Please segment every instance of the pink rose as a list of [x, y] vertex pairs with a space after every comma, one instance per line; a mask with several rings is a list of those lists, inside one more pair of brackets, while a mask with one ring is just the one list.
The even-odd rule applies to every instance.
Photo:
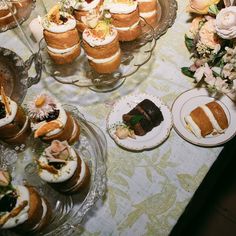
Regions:
[[219, 46], [220, 41], [217, 35], [216, 36], [215, 23], [215, 19], [212, 18], [206, 22], [201, 28], [199, 32], [200, 40], [200, 42], [207, 46], [208, 47], [212, 49], [214, 49]]
[[197, 16], [199, 17], [195, 17], [192, 22], [191, 25], [188, 35], [189, 38], [193, 39], [199, 31], [200, 27], [200, 22], [203, 21], [204, 18], [201, 16]]

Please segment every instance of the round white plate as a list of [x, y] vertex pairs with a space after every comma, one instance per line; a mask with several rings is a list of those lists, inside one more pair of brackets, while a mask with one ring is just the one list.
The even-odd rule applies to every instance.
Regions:
[[[158, 97], [152, 95], [146, 94], [132, 94], [122, 98], [115, 103], [112, 109], [107, 118], [107, 129], [110, 135], [118, 145], [122, 146], [126, 149], [136, 151], [140, 151], [150, 149], [155, 147], [163, 142], [169, 135], [170, 131], [172, 127], [172, 116], [169, 108], [165, 105], [163, 103]], [[161, 110], [164, 119], [159, 126], [155, 127], [149, 132], [143, 136], [137, 136], [136, 134], [136, 139], [129, 138], [123, 139], [119, 139], [115, 134], [116, 129], [117, 125], [122, 124], [122, 115], [128, 113], [132, 109], [139, 103], [145, 99], [148, 99], [155, 103], [155, 105]]]
[[[232, 122], [236, 120], [236, 106], [231, 99], [224, 95], [220, 97], [216, 98], [211, 96], [205, 88], [194, 88], [183, 93], [177, 97], [172, 106], [172, 110], [174, 126], [175, 129], [178, 134], [187, 141], [196, 145], [207, 147], [219, 146], [219, 145], [223, 144], [233, 138], [236, 134], [236, 126], [234, 122]], [[190, 131], [186, 128], [186, 124], [183, 118], [191, 113], [190, 112], [200, 105], [206, 104], [207, 103], [213, 101], [213, 100], [217, 101], [221, 105], [225, 112], [229, 122], [229, 126], [223, 134], [215, 135], [209, 135], [204, 138], [198, 138]]]

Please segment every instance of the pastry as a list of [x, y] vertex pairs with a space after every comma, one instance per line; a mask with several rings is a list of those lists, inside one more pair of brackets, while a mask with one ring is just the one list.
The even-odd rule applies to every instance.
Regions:
[[157, 0], [138, 0], [138, 2], [139, 14], [141, 18], [145, 18], [144, 19], [147, 23], [153, 27], [155, 27], [157, 24], [158, 17]]
[[34, 187], [30, 186], [16, 185], [16, 186], [11, 184], [11, 179], [8, 172], [0, 170], [0, 229], [14, 229], [20, 232], [25, 232], [40, 231], [45, 228], [48, 224], [51, 217], [51, 210], [50, 206], [46, 200], [42, 197], [39, 194]]
[[77, 27], [78, 31], [82, 33], [88, 26], [94, 28], [97, 23], [100, 17], [102, 11], [100, 7], [103, 1], [101, 0], [84, 0], [80, 1], [72, 1], [72, 8], [74, 9], [73, 14], [75, 18], [77, 23]]
[[40, 138], [44, 141], [50, 143], [51, 141], [56, 139], [62, 141], [66, 140], [71, 144], [79, 139], [80, 131], [80, 127], [77, 120], [68, 112], [64, 110], [62, 106], [56, 99], [52, 98], [49, 94], [45, 93], [41, 93], [32, 101], [28, 105], [28, 110], [31, 121], [32, 129], [34, 133], [34, 138]]
[[45, 149], [45, 150], [38, 160], [39, 170], [39, 175], [42, 179], [50, 184], [54, 188], [59, 191], [63, 193], [67, 193], [69, 194], [77, 192], [82, 188], [86, 187], [89, 183], [90, 179], [90, 173], [89, 169], [87, 165], [84, 161], [76, 152], [66, 141], [61, 142], [56, 140], [54, 140], [49, 147]]
[[136, 135], [141, 136], [142, 136], [149, 132], [155, 127], [159, 125], [164, 119], [161, 111], [152, 101], [148, 99], [145, 99], [139, 103], [130, 111], [122, 116], [123, 121], [129, 128], [133, 130]]
[[138, 5], [137, 1], [133, 0], [114, 0], [111, 2], [109, 1], [105, 2], [104, 7], [106, 9], [108, 9], [111, 14], [112, 19], [112, 23], [118, 32], [119, 37], [119, 41], [130, 41], [134, 40], [140, 36], [141, 32], [140, 18], [139, 15]]
[[188, 129], [199, 138], [204, 137], [210, 134], [220, 134], [225, 132], [225, 129], [227, 129], [229, 124], [228, 125], [228, 120], [223, 108], [222, 107], [218, 102], [214, 101], [199, 106], [190, 112], [190, 114], [184, 118], [186, 122], [187, 126]]
[[85, 29], [82, 36], [84, 49], [88, 59], [89, 63], [94, 70], [99, 73], [111, 73], [115, 71], [119, 68], [121, 61], [121, 52], [118, 39], [118, 35], [117, 30], [108, 23], [104, 21], [99, 21], [96, 27], [92, 29]]
[[15, 144], [13, 145], [21, 144], [25, 144], [27, 140], [27, 139], [31, 132], [29, 119], [26, 115], [22, 107], [18, 105], [12, 100], [8, 97], [5, 94], [3, 87], [1, 87], [0, 104], [0, 139], [5, 142], [9, 144]]
[[3, 1], [0, 1], [0, 28], [3, 28], [9, 25], [14, 22], [15, 22], [14, 16], [17, 20], [27, 19], [29, 17], [33, 7], [33, 0], [11, 0], [13, 1], [9, 1], [6, 5]]
[[76, 21], [74, 17], [68, 13], [61, 11], [59, 5], [55, 5], [49, 12], [42, 20], [42, 25], [44, 29], [43, 33], [47, 46], [47, 50], [49, 55], [53, 61], [57, 64], [65, 64], [73, 62], [80, 54], [81, 50], [80, 45], [80, 40], [78, 32], [76, 28]]
[[[7, 26], [13, 22], [14, 22], [14, 18], [12, 14], [12, 12], [15, 16], [16, 12], [16, 8], [13, 4], [9, 2], [7, 6], [7, 4], [4, 3], [6, 2], [0, 1], [0, 28], [3, 28]], [[10, 8], [11, 10], [8, 9]]]

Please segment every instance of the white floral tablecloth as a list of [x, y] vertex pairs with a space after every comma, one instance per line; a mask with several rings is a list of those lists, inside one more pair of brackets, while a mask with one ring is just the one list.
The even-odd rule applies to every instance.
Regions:
[[[103, 200], [98, 201], [96, 205], [88, 214], [83, 223], [82, 235], [153, 235], [163, 236], [168, 235], [189, 202], [193, 195], [219, 154], [222, 148], [203, 148], [192, 145], [184, 140], [172, 129], [170, 136], [162, 145], [153, 150], [136, 153], [123, 150], [115, 144], [106, 131], [106, 117], [116, 99], [132, 92], [145, 92], [161, 97], [166, 104], [170, 107], [177, 96], [184, 91], [193, 87], [192, 81], [181, 73], [180, 68], [190, 64], [188, 52], [184, 44], [184, 35], [189, 26], [187, 22], [189, 16], [185, 10], [188, 0], [178, 0], [178, 14], [174, 25], [158, 42], [152, 59], [135, 76], [128, 78], [123, 86], [113, 92], [105, 94], [97, 93], [87, 89], [64, 86], [53, 81], [49, 78], [43, 78], [40, 83], [32, 87], [28, 93], [35, 92], [42, 88], [48, 89], [56, 95], [63, 102], [77, 105], [88, 120], [92, 121], [102, 128], [106, 135], [108, 143], [107, 172], [107, 193]], [[0, 34], [0, 44], [17, 52], [25, 59], [29, 56], [29, 52], [19, 39], [19, 33], [16, 29]], [[70, 96], [71, 93], [77, 93], [77, 96]], [[136, 80], [140, 80], [138, 84]]]

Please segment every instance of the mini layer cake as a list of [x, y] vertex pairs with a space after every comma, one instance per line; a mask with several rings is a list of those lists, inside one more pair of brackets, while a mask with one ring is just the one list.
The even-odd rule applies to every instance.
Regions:
[[94, 70], [99, 73], [111, 73], [115, 71], [119, 68], [121, 61], [121, 52], [118, 39], [118, 34], [115, 28], [114, 28], [108, 23], [104, 21], [99, 21], [97, 25], [94, 29], [86, 29], [83, 33], [83, 44], [85, 52], [86, 52], [89, 63]]
[[71, 2], [71, 4], [74, 10], [73, 14], [74, 16], [77, 21], [77, 27], [78, 31], [82, 33], [88, 26], [91, 27], [95, 27], [96, 24], [101, 14], [101, 12], [100, 7], [103, 1], [101, 0], [89, 0], [75, 1], [77, 0]]
[[212, 101], [212, 102], [199, 106], [192, 111], [189, 115], [184, 118], [186, 122], [187, 126], [187, 127], [195, 136], [199, 138], [204, 137], [210, 134], [220, 134], [225, 132], [225, 129], [227, 129], [229, 124], [228, 125], [228, 120], [226, 115], [221, 105], [215, 101]]
[[119, 41], [130, 41], [134, 40], [140, 36], [141, 32], [140, 18], [139, 16], [138, 5], [137, 1], [133, 0], [114, 0], [111, 2], [109, 1], [104, 3], [104, 8], [109, 10], [111, 14], [112, 18], [112, 23], [117, 30], [118, 32], [119, 37]]
[[62, 142], [54, 140], [51, 144], [43, 153], [40, 157], [38, 161], [39, 169], [39, 176], [45, 181], [49, 183], [53, 187], [59, 191], [65, 193], [69, 194], [77, 192], [82, 188], [88, 186], [90, 179], [90, 173], [89, 169], [87, 165], [84, 161], [66, 141]]
[[139, 15], [146, 20], [147, 23], [153, 27], [155, 27], [157, 24], [157, 20], [158, 16], [157, 11], [157, 0], [138, 0]]
[[129, 127], [133, 130], [136, 135], [141, 136], [145, 135], [146, 133], [151, 131], [154, 127], [158, 126], [164, 119], [161, 111], [153, 102], [148, 99], [145, 99], [134, 107], [133, 109], [126, 114], [123, 115], [123, 122]]
[[30, 126], [30, 122], [28, 117], [25, 113], [21, 106], [17, 105], [15, 102], [5, 95], [5, 93], [3, 87], [1, 87], [0, 104], [0, 139], [9, 144], [17, 145], [18, 144], [25, 144], [27, 139], [31, 132]]
[[34, 187], [17, 185], [18, 186], [12, 186], [10, 182], [10, 177], [7, 171], [0, 170], [0, 229], [14, 229], [20, 232], [36, 232], [43, 230], [48, 224], [50, 220], [51, 216], [51, 209], [47, 201], [42, 197], [39, 194]]
[[[0, 28], [3, 28], [7, 26], [13, 22], [14, 22], [14, 18], [12, 14], [16, 14], [17, 11], [15, 6], [11, 3], [9, 1], [9, 4], [7, 5], [2, 1], [0, 1]], [[11, 10], [10, 12], [9, 8], [10, 6]]]
[[81, 51], [79, 34], [76, 28], [76, 22], [75, 18], [71, 15], [65, 12], [60, 11], [60, 5], [55, 5], [49, 12], [46, 17], [42, 18], [42, 25], [44, 29], [43, 33], [45, 40], [47, 44], [47, 48], [49, 55], [56, 64], [65, 64], [70, 63], [74, 60], [79, 56]]
[[29, 103], [28, 107], [29, 115], [31, 119], [31, 123], [35, 138], [41, 138], [42, 141], [49, 142], [56, 139], [62, 141], [67, 140], [70, 144], [73, 143], [79, 139], [80, 131], [80, 127], [77, 120], [73, 117], [71, 115], [69, 112], [65, 111], [61, 104], [55, 99], [46, 93], [43, 93], [38, 96], [31, 102]]

